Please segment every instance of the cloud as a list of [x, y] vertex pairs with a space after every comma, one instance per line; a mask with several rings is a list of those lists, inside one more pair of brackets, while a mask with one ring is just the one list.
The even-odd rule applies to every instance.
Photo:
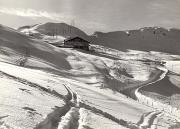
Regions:
[[62, 21], [69, 20], [73, 19], [73, 16], [63, 13], [58, 13], [43, 11], [38, 11], [33, 9], [29, 9], [13, 8], [8, 8], [0, 7], [0, 13], [6, 14], [19, 16], [23, 17], [38, 18], [46, 18], [51, 20]]
[[50, 20], [61, 22], [64, 22], [69, 23], [73, 20], [76, 19], [79, 26], [81, 27], [89, 30], [93, 30], [94, 28], [98, 28], [100, 30], [105, 30], [103, 29], [107, 27], [103, 24], [96, 22], [83, 20], [74, 16], [70, 14], [64, 13], [59, 13], [43, 11], [39, 11], [32, 9], [13, 8], [8, 8], [0, 7], [0, 14], [5, 14], [19, 16], [24, 17], [28, 17], [33, 19], [40, 18], [46, 18]]
[[36, 18], [44, 18], [57, 22], [62, 22], [71, 23], [72, 20], [76, 20], [77, 26], [78, 27], [82, 28], [82, 29], [86, 30], [87, 33], [91, 33], [95, 31], [94, 30], [98, 29], [100, 31], [106, 30], [107, 28], [107, 26], [105, 24], [93, 21], [89, 21], [85, 19], [79, 18], [81, 17], [76, 17], [71, 14], [65, 13], [59, 13], [43, 11], [40, 11], [32, 9], [13, 8], [10, 8], [0, 7], [0, 15], [3, 14], [13, 15], [15, 16], [26, 17], [39, 20]]
[[180, 25], [179, 23], [180, 21], [180, 10], [179, 12], [180, 8], [180, 0], [179, 1], [175, 0], [174, 1], [170, 1], [156, 0], [158, 1], [154, 1], [150, 2], [149, 6], [148, 7], [149, 11], [148, 20], [153, 22], [154, 24], [159, 25], [165, 27], [178, 27], [179, 29]]
[[90, 30], [95, 28], [99, 30], [100, 31], [104, 31], [102, 30], [108, 29], [107, 25], [105, 24], [94, 21], [88, 21], [88, 22], [84, 20], [81, 20], [79, 24], [82, 23], [86, 23], [84, 25], [82, 24], [80, 25], [84, 28], [86, 28]]

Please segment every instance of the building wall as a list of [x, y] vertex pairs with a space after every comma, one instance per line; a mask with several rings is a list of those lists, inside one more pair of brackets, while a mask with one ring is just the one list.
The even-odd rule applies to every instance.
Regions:
[[85, 49], [89, 48], [89, 44], [86, 42], [72, 41], [65, 41], [64, 44], [66, 47], [71, 47], [78, 48]]

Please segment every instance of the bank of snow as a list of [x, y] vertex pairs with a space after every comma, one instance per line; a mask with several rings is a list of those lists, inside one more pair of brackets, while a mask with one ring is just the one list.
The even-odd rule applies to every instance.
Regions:
[[[17, 66], [10, 65], [5, 63], [0, 63], [1, 68], [0, 73], [0, 107], [0, 114], [1, 120], [0, 118], [1, 123], [0, 128], [12, 128], [31, 129], [36, 127], [36, 125], [46, 119], [47, 115], [51, 113], [58, 107], [62, 107], [65, 105], [64, 100], [42, 89], [44, 88], [46, 89], [55, 90], [56, 90], [55, 85], [59, 90], [59, 94], [66, 95], [68, 91], [63, 90], [63, 86], [59, 87], [61, 86], [52, 82], [54, 79], [49, 76], [41, 73], [37, 71], [33, 71], [20, 68]], [[23, 83], [19, 77], [21, 77], [17, 75], [20, 74], [25, 77], [26, 76], [30, 76], [29, 81], [28, 78], [26, 83], [25, 79]], [[41, 88], [34, 85], [34, 83], [36, 83], [43, 87], [43, 88]], [[8, 70], [10, 70], [10, 73], [15, 73], [13, 74], [8, 75]], [[18, 71], [20, 71], [25, 71], [22, 73]], [[48, 81], [47, 78], [44, 77], [48, 77]], [[1, 70], [4, 69], [3, 71]], [[52, 81], [51, 83], [49, 82]], [[51, 88], [52, 85], [52, 89]]]

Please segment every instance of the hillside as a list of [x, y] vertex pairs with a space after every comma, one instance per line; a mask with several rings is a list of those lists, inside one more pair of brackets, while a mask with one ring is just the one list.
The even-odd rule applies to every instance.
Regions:
[[180, 30], [176, 29], [172, 29], [168, 30], [163, 28], [157, 27], [148, 27], [146, 28], [142, 28], [138, 30], [119, 31], [115, 32], [104, 33], [100, 32], [95, 32], [93, 36], [91, 36], [91, 39], [92, 43], [101, 45], [120, 50], [126, 51], [126, 49], [140, 50], [143, 51], [155, 51], [171, 53], [176, 54], [180, 54], [180, 50], [176, 48], [180, 48]]
[[[180, 58], [179, 56], [168, 55], [163, 53], [151, 53], [140, 51], [136, 51], [130, 50], [126, 52], [120, 51], [103, 46], [92, 45], [95, 51], [87, 51], [70, 48], [59, 48], [32, 36], [23, 35], [23, 33], [1, 25], [0, 30], [0, 91], [2, 92], [0, 95], [0, 128], [43, 129], [92, 129], [106, 129], [121, 129], [162, 128], [161, 126], [167, 128], [177, 126], [179, 127], [179, 118], [176, 116], [169, 113], [168, 111], [156, 110], [152, 107], [132, 99], [134, 95], [134, 89], [141, 86], [157, 81], [162, 72], [158, 67], [162, 67], [160, 61], [153, 61], [157, 58], [172, 60]], [[37, 25], [29, 28], [34, 32], [37, 32], [35, 28], [40, 27]], [[38, 33], [44, 36], [48, 36], [39, 32]]]
[[[10, 58], [12, 55], [12, 57], [16, 57], [18, 60], [22, 60], [25, 59], [26, 61], [26, 57], [33, 57], [42, 61], [59, 69], [70, 69], [70, 66], [68, 62], [64, 59], [67, 56], [62, 52], [57, 52], [54, 47], [46, 43], [38, 41], [38, 40], [30, 38], [30, 37], [24, 35], [17, 31], [10, 28], [4, 26], [0, 26], [0, 48], [3, 53], [4, 51], [4, 54], [8, 55], [10, 60], [14, 58]], [[38, 65], [37, 66], [38, 68]]]
[[24, 33], [30, 32], [34, 37], [42, 39], [45, 41], [52, 43], [49, 40], [56, 42], [62, 42], [65, 38], [73, 36], [78, 36], [83, 38], [91, 42], [92, 44], [105, 46], [111, 48], [119, 50], [125, 51], [128, 49], [143, 51], [153, 51], [170, 53], [175, 54], [180, 54], [180, 50], [176, 48], [180, 47], [180, 30], [176, 29], [167, 29], [159, 27], [147, 27], [136, 30], [118, 31], [105, 33], [101, 32], [96, 32], [92, 35], [87, 35], [86, 33], [79, 29], [70, 25], [63, 23], [46, 23], [44, 24], [36, 25], [32, 26], [28, 26], [20, 27], [18, 30]]
[[69, 25], [65, 23], [47, 23], [43, 24], [39, 26], [38, 26], [36, 30], [41, 33], [43, 34], [50, 35], [52, 36], [54, 32], [55, 35], [61, 35], [66, 37], [67, 36], [74, 36], [79, 35], [77, 36], [85, 37], [87, 36], [86, 33], [79, 29], [73, 26]]
[[86, 39], [88, 38], [87, 34], [81, 30], [73, 26], [69, 25], [65, 23], [46, 23], [44, 24], [40, 24], [29, 26], [23, 26], [19, 28], [18, 27], [18, 31], [20, 31], [24, 33], [29, 34], [32, 36], [40, 38], [54, 37], [55, 38], [63, 37], [65, 38], [70, 37], [79, 36]]

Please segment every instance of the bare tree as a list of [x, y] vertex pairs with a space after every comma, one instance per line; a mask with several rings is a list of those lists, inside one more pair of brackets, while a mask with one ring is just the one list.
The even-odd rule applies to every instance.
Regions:
[[30, 56], [30, 49], [26, 47], [25, 47], [20, 48], [24, 51], [22, 55], [16, 62], [18, 65], [24, 67], [25, 65], [25, 64]]

